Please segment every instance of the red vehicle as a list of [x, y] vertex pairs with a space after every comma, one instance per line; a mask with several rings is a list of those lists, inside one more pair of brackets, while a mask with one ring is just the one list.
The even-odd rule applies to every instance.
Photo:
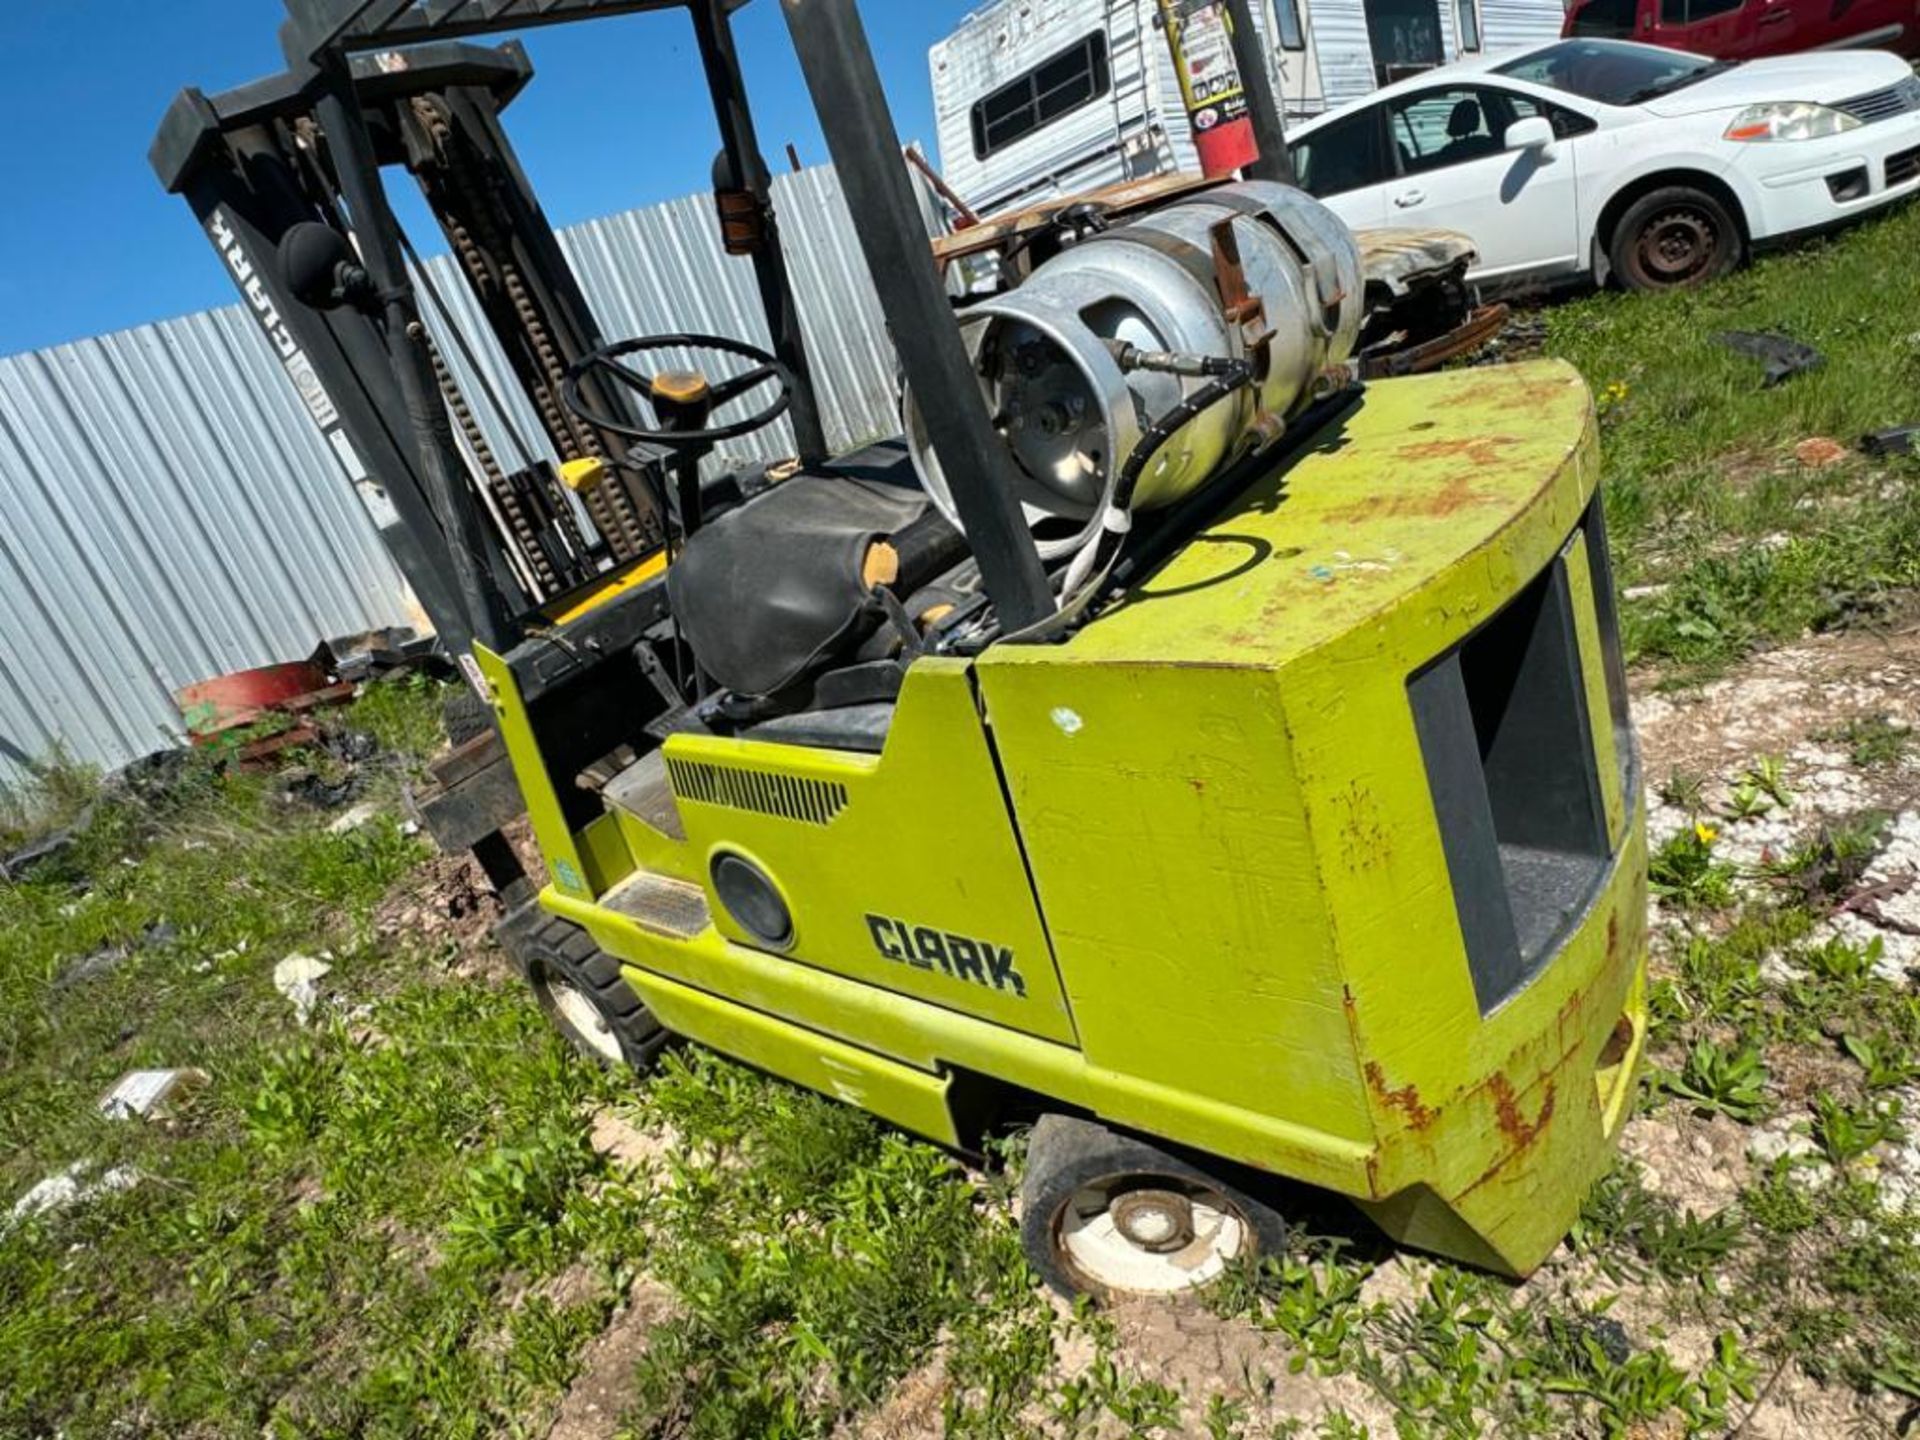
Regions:
[[1826, 48], [1874, 48], [1891, 50], [1910, 58], [1920, 57], [1920, 0], [1569, 0], [1563, 35], [1623, 39], [1683, 50], [1716, 58], [1742, 60]]

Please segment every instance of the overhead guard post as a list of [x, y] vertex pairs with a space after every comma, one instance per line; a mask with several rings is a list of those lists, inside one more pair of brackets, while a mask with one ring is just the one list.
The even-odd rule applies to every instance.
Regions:
[[723, 142], [740, 186], [752, 193], [766, 218], [766, 232], [752, 259], [775, 354], [794, 376], [791, 413], [800, 460], [815, 465], [829, 458], [813, 371], [780, 238], [778, 217], [771, 200], [771, 182], [752, 119], [724, 0], [694, 0], [691, 11]]
[[914, 199], [902, 150], [855, 0], [781, 0], [791, 35], [900, 358], [911, 392], [927, 398], [924, 419], [986, 586], [1005, 632], [1022, 630], [1056, 613], [1054, 597], [1017, 500], [1012, 458], [994, 428], [934, 259], [924, 221]]

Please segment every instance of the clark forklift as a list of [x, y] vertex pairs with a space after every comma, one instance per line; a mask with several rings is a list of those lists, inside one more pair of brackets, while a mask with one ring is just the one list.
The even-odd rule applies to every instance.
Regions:
[[[1350, 233], [1288, 180], [1278, 115], [1244, 0], [1226, 0], [1261, 156], [1242, 175], [1105, 225], [1086, 215], [1033, 237], [1021, 276], [987, 300], [957, 299], [944, 288], [854, 0], [779, 0], [900, 358], [903, 435], [834, 456], [730, 31], [743, 0], [288, 0], [287, 73], [217, 98], [185, 91], [153, 147], [164, 183], [187, 198], [496, 723], [445, 766], [436, 834], [475, 847], [512, 910], [501, 933], [554, 1022], [587, 1052], [645, 1069], [670, 1036], [687, 1037], [963, 1151], [1011, 1115], [1037, 1116], [1024, 1179], [1023, 1231], [1034, 1266], [1060, 1290], [1101, 1296], [1179, 1292], [1286, 1242], [1282, 1179], [1347, 1195], [1395, 1241], [1510, 1274], [1529, 1273], [1559, 1244], [1628, 1115], [1645, 1034], [1645, 826], [1600, 504], [1593, 406], [1580, 377], [1554, 362], [1358, 383], [1359, 259]], [[520, 44], [476, 45], [487, 34], [659, 9], [685, 12], [711, 82], [721, 138], [715, 220], [765, 300], [767, 343], [675, 333], [608, 343], [512, 152], [500, 117], [532, 75]], [[451, 307], [410, 253], [382, 185], [385, 166], [417, 180], [544, 442], [501, 458], [473, 416], [488, 370], [425, 322]], [[796, 454], [786, 465], [727, 466], [721, 446], [785, 423]], [[538, 891], [497, 831], [524, 806], [546, 866]], [[1009, 124], [1017, 94], [978, 119]]]

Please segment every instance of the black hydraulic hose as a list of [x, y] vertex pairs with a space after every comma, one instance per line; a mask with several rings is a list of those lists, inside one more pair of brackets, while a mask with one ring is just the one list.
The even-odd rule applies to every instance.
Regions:
[[[1254, 367], [1246, 360], [1230, 360], [1224, 372], [1162, 415], [1143, 433], [1118, 478], [1111, 497], [1104, 506], [1106, 513], [1128, 513], [1139, 481], [1147, 467], [1175, 434], [1203, 413], [1254, 382]], [[1099, 575], [1083, 586], [1077, 596], [1063, 596], [1060, 607], [1053, 614], [1022, 631], [1003, 637], [1003, 642], [1035, 643], [1047, 640], [1078, 618], [1088, 602], [1105, 588], [1125, 548], [1123, 535]]]
[[1109, 509], [1124, 512], [1130, 509], [1137, 485], [1147, 466], [1176, 433], [1204, 412], [1253, 382], [1254, 367], [1246, 360], [1231, 360], [1217, 377], [1199, 388], [1153, 422], [1142, 435], [1122, 470]]

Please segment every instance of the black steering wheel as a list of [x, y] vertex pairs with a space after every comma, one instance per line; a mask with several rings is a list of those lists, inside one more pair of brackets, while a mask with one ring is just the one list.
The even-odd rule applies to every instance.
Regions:
[[[563, 401], [573, 414], [594, 427], [644, 443], [670, 448], [704, 446], [745, 436], [776, 422], [790, 408], [795, 381], [791, 372], [774, 356], [755, 347], [723, 337], [690, 334], [643, 337], [605, 346], [582, 358], [569, 369], [562, 390]], [[700, 372], [668, 371], [650, 375], [623, 362], [630, 356], [669, 350], [706, 350], [754, 362], [754, 369], [713, 384]], [[594, 408], [581, 393], [581, 383], [592, 373], [632, 392], [649, 404], [665, 429], [647, 430], [634, 427], [625, 416], [611, 415]], [[734, 424], [710, 428], [707, 421], [716, 412], [762, 386], [777, 382], [780, 391], [764, 409]]]

